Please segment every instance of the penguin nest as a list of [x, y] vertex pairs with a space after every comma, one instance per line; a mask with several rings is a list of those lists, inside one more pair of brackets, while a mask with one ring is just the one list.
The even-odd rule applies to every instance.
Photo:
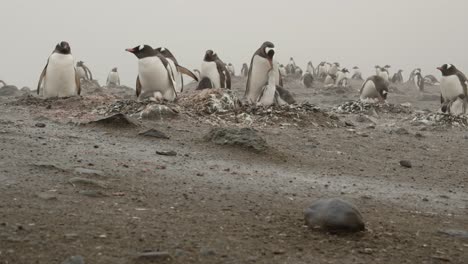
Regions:
[[454, 127], [468, 127], [468, 116], [466, 115], [457, 116], [441, 113], [417, 113], [413, 118], [410, 123], [416, 124], [420, 123], [421, 124], [437, 126]]
[[239, 107], [240, 101], [237, 97], [233, 91], [224, 89], [206, 89], [201, 91], [195, 95], [191, 94], [179, 98], [178, 103], [187, 109], [192, 109], [192, 111], [198, 114], [221, 114], [229, 112], [234, 110]]
[[413, 113], [410, 106], [397, 105], [386, 103], [382, 104], [376, 103], [370, 103], [358, 101], [350, 101], [343, 104], [333, 108], [332, 111], [337, 113], [344, 114], [356, 114], [367, 113], [373, 109], [377, 112], [382, 113], [387, 113], [398, 114], [402, 113], [407, 114]]

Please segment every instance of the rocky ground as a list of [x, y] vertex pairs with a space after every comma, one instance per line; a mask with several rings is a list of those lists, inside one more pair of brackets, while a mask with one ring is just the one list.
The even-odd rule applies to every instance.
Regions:
[[[294, 79], [286, 79], [286, 86], [294, 95], [299, 104], [290, 107], [259, 109], [240, 106], [238, 102], [245, 86], [245, 79], [235, 78], [233, 93], [215, 91], [196, 93], [190, 84], [177, 103], [159, 105], [153, 102], [135, 102], [132, 89], [124, 87], [102, 88], [92, 83], [85, 84], [83, 97], [41, 100], [26, 90], [18, 91], [11, 88], [0, 96], [0, 239], [0, 263], [284, 263], [468, 263], [468, 167], [465, 159], [468, 147], [467, 118], [437, 115], [439, 100], [438, 87], [430, 87], [421, 95], [413, 87], [405, 84], [392, 87], [388, 105], [375, 106], [352, 102], [357, 99], [361, 82], [352, 82], [349, 88], [325, 88], [319, 83], [309, 90]], [[352, 203], [359, 208], [366, 230], [352, 235], [310, 229], [305, 225], [304, 210], [319, 199], [337, 197]]]

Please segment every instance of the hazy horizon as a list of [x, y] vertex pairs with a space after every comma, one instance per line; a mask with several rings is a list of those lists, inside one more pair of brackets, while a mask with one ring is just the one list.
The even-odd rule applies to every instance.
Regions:
[[331, 0], [316, 2], [297, 0], [280, 2], [266, 1], [216, 1], [212, 0], [159, 2], [146, 0], [135, 2], [113, 0], [66, 2], [55, 0], [31, 1], [19, 0], [2, 3], [1, 18], [3, 47], [0, 51], [0, 79], [19, 87], [27, 86], [35, 90], [39, 75], [55, 45], [63, 39], [70, 43], [75, 60], [84, 60], [95, 76], [103, 85], [111, 68], [118, 66], [122, 84], [134, 87], [137, 71], [137, 59], [123, 49], [146, 43], [155, 47], [164, 46], [172, 51], [182, 65], [190, 69], [199, 68], [206, 49], [214, 49], [224, 61], [233, 63], [238, 73], [243, 62], [250, 63], [251, 56], [266, 39], [275, 43], [277, 50], [276, 59], [285, 65], [290, 57], [294, 57], [297, 64], [305, 70], [306, 64], [310, 59], [316, 65], [321, 61], [339, 62], [345, 67], [360, 66], [366, 76], [374, 73], [373, 66], [390, 64], [392, 73], [400, 68], [405, 70], [405, 80], [412, 68], [421, 67], [424, 74], [441, 75], [434, 69], [444, 63], [451, 63], [468, 74], [468, 58], [466, 45], [468, 34], [462, 34], [468, 22], [468, 2], [460, 0], [447, 1], [423, 0], [402, 1], [349, 0], [351, 1]]

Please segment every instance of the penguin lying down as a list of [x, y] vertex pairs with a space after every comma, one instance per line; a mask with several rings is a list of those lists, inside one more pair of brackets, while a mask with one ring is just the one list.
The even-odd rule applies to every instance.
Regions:
[[272, 105], [279, 106], [296, 103], [290, 92], [280, 86], [276, 85], [275, 75], [275, 71], [273, 69], [268, 72], [268, 83], [263, 87], [259, 96], [256, 101], [257, 106], [261, 106], [268, 107]]

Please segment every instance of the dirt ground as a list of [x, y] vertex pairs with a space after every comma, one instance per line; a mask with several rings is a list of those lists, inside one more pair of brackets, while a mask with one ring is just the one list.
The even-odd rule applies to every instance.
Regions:
[[[251, 124], [268, 143], [269, 151], [258, 153], [233, 147], [215, 145], [202, 139], [214, 126], [245, 127], [245, 123], [215, 122], [217, 116], [197, 115], [184, 110], [175, 118], [158, 121], [137, 120], [138, 128], [103, 128], [83, 124], [104, 117], [106, 107], [123, 98], [132, 98], [127, 90], [112, 89], [86, 93], [82, 98], [44, 100], [26, 96], [0, 97], [0, 264], [43, 263], [60, 263], [71, 256], [82, 255], [86, 263], [425, 263], [468, 263], [468, 239], [441, 233], [445, 230], [468, 230], [468, 169], [466, 158], [468, 147], [468, 132], [465, 127], [451, 127], [413, 122], [416, 113], [437, 112], [439, 102], [438, 87], [430, 87], [420, 96], [411, 85], [398, 85], [389, 96], [389, 103], [399, 106], [405, 102], [408, 112], [382, 112], [367, 115], [336, 112], [333, 107], [357, 98], [361, 82], [353, 81], [351, 87], [344, 89], [326, 89], [319, 83], [312, 89], [304, 88], [298, 80], [287, 79], [286, 86], [300, 103], [307, 101], [327, 112], [310, 113], [306, 122], [299, 122], [291, 116], [274, 121]], [[366, 231], [360, 234], [337, 235], [310, 229], [304, 226], [303, 210], [316, 199], [339, 197], [354, 203], [360, 210], [366, 223]], [[168, 135], [170, 139], [143, 138], [137, 134], [149, 128], [154, 128]], [[163, 252], [163, 256], [147, 260], [138, 258], [139, 254], [149, 251]], [[240, 95], [243, 91], [246, 79], [236, 78], [233, 87]], [[155, 151], [176, 151], [176, 156], [157, 155]], [[400, 167], [400, 160], [411, 160], [412, 168]], [[92, 179], [95, 185], [80, 184], [79, 179]], [[192, 83], [183, 95], [188, 96], [194, 93]]]

